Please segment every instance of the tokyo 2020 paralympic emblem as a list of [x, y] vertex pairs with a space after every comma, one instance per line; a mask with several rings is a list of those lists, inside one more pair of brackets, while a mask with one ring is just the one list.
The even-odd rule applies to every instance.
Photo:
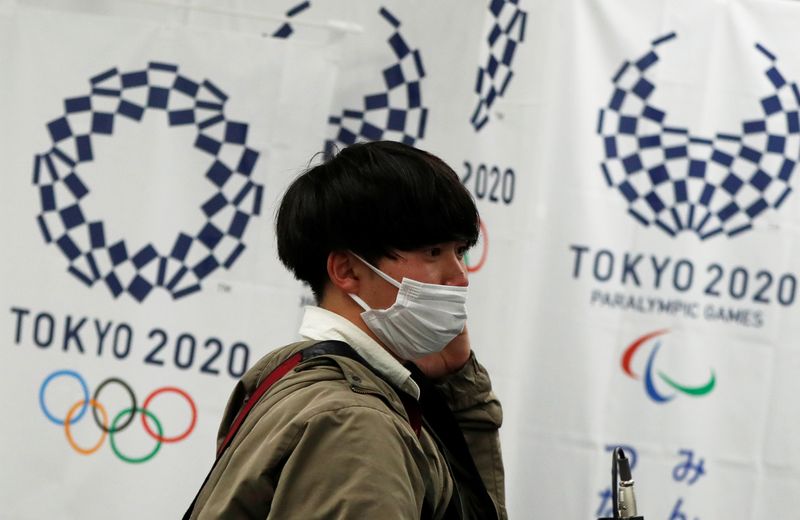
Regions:
[[[652, 345], [646, 363], [642, 377], [645, 391], [649, 398], [655, 402], [661, 404], [669, 402], [679, 394], [695, 397], [707, 395], [713, 390], [716, 384], [716, 376], [712, 369], [707, 381], [698, 385], [688, 385], [677, 382], [675, 378], [656, 368], [657, 363], [656, 359], [662, 345], [659, 337], [667, 334], [669, 330], [658, 330], [639, 337], [626, 348], [621, 359], [621, 366], [624, 373], [631, 379], [639, 380], [640, 376], [633, 371], [633, 360], [645, 345]], [[656, 382], [656, 374], [662, 387], [668, 387], [668, 390], [660, 389]]]
[[760, 115], [742, 122], [739, 132], [720, 132], [711, 137], [696, 135], [689, 128], [675, 125], [669, 119], [668, 113], [652, 101], [656, 88], [651, 73], [661, 58], [661, 46], [676, 39], [676, 32], [653, 40], [650, 50], [636, 60], [624, 62], [612, 79], [613, 92], [607, 105], [599, 111], [597, 131], [603, 141], [605, 160], [601, 163], [602, 172], [609, 187], [616, 188], [627, 202], [629, 214], [645, 226], [654, 225], [672, 237], [684, 232], [692, 232], [704, 240], [723, 233], [731, 237], [753, 228], [753, 222], [769, 208], [778, 209], [791, 192], [790, 182], [800, 155], [800, 92], [796, 83], [788, 81], [779, 69], [777, 57], [759, 43], [752, 49], [765, 61], [765, 95], [760, 100]]
[[[164, 443], [177, 443], [187, 438], [195, 428], [197, 417], [197, 409], [193, 399], [188, 393], [178, 387], [161, 387], [151, 392], [139, 407], [134, 390], [124, 381], [118, 378], [109, 378], [100, 383], [90, 398], [87, 383], [80, 373], [70, 370], [57, 370], [46, 377], [41, 384], [39, 392], [39, 402], [41, 410], [49, 421], [63, 428], [69, 445], [77, 452], [83, 455], [90, 455], [99, 450], [108, 436], [112, 451], [122, 461], [133, 464], [146, 462], [154, 457]], [[164, 434], [163, 417], [159, 418], [148, 408], [157, 397], [171, 392], [182, 397], [188, 405], [191, 416], [190, 423], [183, 432], [168, 436]], [[47, 403], [48, 387], [52, 382], [61, 378], [71, 378], [77, 380], [81, 390], [80, 396], [71, 406], [63, 418], [55, 416]], [[133, 424], [134, 417], [138, 412], [141, 416], [141, 422], [145, 432], [156, 442], [150, 453], [137, 457], [123, 454], [119, 447], [117, 437], [121, 432]], [[87, 408], [91, 408], [94, 421], [100, 433], [99, 440], [92, 446], [87, 448], [78, 445], [72, 433], [72, 426], [85, 417]], [[107, 408], [100, 401], [100, 395], [104, 388], [112, 384], [119, 385], [128, 394], [131, 404], [110, 419]]]
[[[155, 287], [161, 287], [177, 299], [200, 290], [202, 280], [220, 267], [230, 268], [245, 249], [243, 235], [250, 219], [260, 213], [263, 187], [251, 178], [259, 153], [246, 145], [248, 124], [227, 119], [224, 111], [227, 95], [209, 80], [195, 81], [181, 74], [176, 65], [152, 62], [144, 69], [125, 72], [113, 68], [90, 79], [91, 91], [85, 95], [64, 100], [65, 114], [46, 124], [53, 146], [47, 151], [35, 156], [33, 183], [39, 193], [41, 208], [37, 221], [45, 242], [56, 245], [69, 262], [68, 271], [88, 287], [101, 281], [116, 298], [125, 292], [141, 303]], [[96, 149], [96, 135], [112, 136], [117, 125], [140, 121], [148, 111], [161, 113], [168, 127], [187, 126], [196, 128], [195, 148], [208, 156], [209, 165], [202, 173], [214, 188], [215, 194], [197, 204], [204, 220], [199, 229], [179, 231], [168, 251], [160, 251], [151, 243], [135, 245], [115, 235], [98, 215], [87, 215], [81, 204], [91, 192], [91, 183], [81, 175], [81, 165], [91, 161], [103, 151]]]

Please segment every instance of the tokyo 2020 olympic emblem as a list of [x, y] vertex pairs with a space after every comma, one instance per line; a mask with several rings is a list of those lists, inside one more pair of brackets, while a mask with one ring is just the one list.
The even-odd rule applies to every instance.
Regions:
[[358, 141], [395, 140], [411, 146], [424, 137], [428, 111], [422, 102], [421, 80], [426, 76], [420, 51], [409, 46], [399, 31], [401, 22], [386, 9], [382, 7], [379, 12], [381, 17], [395, 30], [387, 40], [396, 61], [382, 71], [384, 85], [381, 90], [364, 96], [362, 107], [357, 109], [346, 109], [340, 114], [329, 118], [333, 136], [325, 142], [325, 156], [333, 155], [337, 146], [348, 146]]
[[796, 83], [788, 81], [778, 68], [778, 58], [759, 43], [753, 49], [765, 62], [765, 86], [770, 89], [760, 101], [760, 115], [742, 122], [740, 132], [719, 132], [713, 137], [700, 136], [669, 121], [667, 112], [654, 104], [653, 97], [656, 87], [650, 74], [661, 58], [661, 46], [676, 39], [676, 32], [653, 40], [650, 50], [633, 62], [626, 61], [612, 79], [613, 92], [607, 105], [599, 111], [597, 132], [603, 139], [605, 158], [601, 166], [607, 185], [618, 190], [627, 202], [630, 214], [645, 227], [653, 224], [672, 237], [682, 232], [692, 232], [705, 239], [721, 234], [734, 236], [752, 228], [753, 222], [769, 208], [779, 208], [791, 191], [790, 182], [800, 155], [800, 92]]
[[[69, 445], [77, 452], [84, 455], [91, 455], [100, 449], [107, 436], [113, 453], [122, 461], [133, 464], [146, 462], [154, 457], [164, 443], [177, 443], [187, 438], [195, 428], [197, 417], [197, 409], [193, 399], [188, 393], [178, 387], [161, 387], [151, 392], [139, 407], [134, 390], [124, 381], [118, 378], [108, 378], [98, 385], [90, 398], [86, 380], [77, 372], [70, 370], [58, 370], [47, 376], [41, 384], [39, 392], [39, 402], [42, 412], [49, 421], [63, 428]], [[164, 432], [163, 418], [159, 418], [148, 408], [157, 396], [173, 393], [182, 397], [188, 405], [191, 415], [190, 424], [180, 433], [168, 436]], [[48, 386], [57, 379], [67, 377], [77, 380], [81, 391], [78, 398], [62, 418], [55, 416], [47, 405]], [[137, 413], [141, 415], [141, 423], [144, 431], [156, 442], [150, 452], [138, 457], [123, 454], [120, 449], [117, 437], [121, 432], [131, 426]], [[99, 440], [92, 446], [86, 447], [79, 446], [72, 433], [72, 426], [85, 417], [88, 408], [91, 408], [93, 419], [100, 433]], [[131, 404], [110, 419], [107, 408], [100, 401], [100, 394], [110, 384], [120, 385], [129, 396]]]
[[524, 41], [527, 13], [520, 8], [518, 0], [492, 0], [489, 5], [491, 16], [490, 26], [486, 38], [485, 52], [486, 56], [484, 65], [478, 67], [475, 91], [479, 98], [470, 120], [476, 132], [480, 131], [489, 120], [489, 111], [497, 99], [503, 97], [513, 77], [512, 64], [514, 57], [519, 45]]
[[[246, 145], [248, 124], [227, 119], [224, 111], [227, 95], [209, 80], [195, 81], [181, 74], [176, 65], [152, 62], [145, 69], [123, 72], [113, 68], [90, 79], [91, 91], [85, 95], [64, 100], [65, 113], [47, 124], [53, 147], [35, 157], [33, 183], [39, 191], [41, 207], [37, 222], [46, 243], [55, 244], [67, 259], [69, 272], [89, 287], [101, 281], [116, 298], [125, 292], [141, 303], [158, 286], [177, 299], [200, 290], [202, 280], [220, 267], [230, 268], [245, 249], [243, 235], [250, 219], [260, 213], [263, 187], [251, 178], [259, 153]], [[100, 216], [87, 214], [81, 204], [91, 192], [91, 181], [81, 174], [81, 166], [103, 152], [97, 148], [96, 136], [112, 136], [117, 125], [140, 122], [149, 111], [161, 113], [168, 127], [187, 126], [196, 128], [195, 148], [208, 156], [209, 166], [201, 172], [216, 191], [211, 197], [198, 203], [204, 221], [199, 229], [179, 231], [168, 251], [159, 251], [153, 243], [133, 244], [118, 236], [119, 230], [108, 229]], [[112, 110], [98, 108], [114, 106]]]
[[[325, 140], [324, 153], [326, 157], [334, 156], [338, 148], [351, 145], [361, 141], [392, 140], [411, 145], [424, 138], [428, 112], [422, 101], [422, 80], [426, 75], [420, 50], [409, 46], [400, 31], [401, 21], [384, 7], [380, 7], [379, 16], [392, 27], [393, 31], [387, 41], [394, 58], [391, 64], [381, 71], [383, 87], [363, 97], [363, 106], [356, 108], [346, 108], [340, 113], [328, 117], [330, 139]], [[296, 32], [291, 22], [295, 16], [311, 7], [311, 1], [302, 1], [285, 12], [287, 20], [270, 35], [277, 38], [289, 38]]]

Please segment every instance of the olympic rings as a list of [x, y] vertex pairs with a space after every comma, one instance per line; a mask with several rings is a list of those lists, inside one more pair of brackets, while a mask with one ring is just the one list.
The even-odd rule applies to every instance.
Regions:
[[90, 401], [89, 396], [88, 388], [82, 377], [77, 372], [69, 370], [60, 370], [52, 373], [45, 379], [40, 388], [39, 395], [39, 400], [40, 406], [43, 412], [48, 419], [58, 425], [64, 425], [64, 420], [61, 420], [53, 416], [48, 410], [45, 404], [44, 398], [46, 389], [50, 382], [57, 377], [63, 375], [70, 376], [78, 380], [81, 385], [83, 391], [84, 397], [83, 401], [84, 405], [77, 417], [75, 417], [75, 421], [80, 420], [85, 412], [87, 404]]
[[[79, 447], [72, 437], [69, 426], [71, 423], [71, 419], [73, 414], [78, 407], [83, 406], [85, 411], [86, 401], [78, 401], [68, 412], [64, 422], [64, 427], [67, 439], [71, 446], [78, 452], [85, 455], [92, 454], [100, 448], [107, 434], [108, 429], [104, 427], [100, 439], [93, 448], [86, 449]], [[99, 409], [103, 417], [103, 422], [104, 426], [108, 424], [108, 416], [104, 407], [93, 399], [88, 402], [92, 407], [95, 410]]]
[[187, 430], [183, 433], [174, 437], [169, 438], [163, 437], [158, 421], [152, 417], [159, 429], [159, 434], [155, 434], [150, 428], [146, 420], [145, 415], [151, 416], [146, 412], [142, 414], [142, 422], [146, 431], [152, 437], [161, 442], [171, 443], [180, 441], [186, 438], [194, 428], [197, 420], [197, 410], [195, 404], [189, 395], [184, 391], [176, 387], [163, 387], [151, 393], [143, 405], [143, 410], [146, 410], [152, 399], [159, 394], [165, 392], [173, 392], [177, 393], [185, 398], [191, 407], [192, 417], [190, 425]]
[[489, 246], [488, 235], [485, 225], [482, 219], [479, 221], [480, 229], [480, 235], [482, 239], [482, 252], [478, 261], [475, 265], [471, 265], [468, 256], [464, 259], [469, 273], [473, 273], [479, 271], [484, 265], [487, 259]]
[[[117, 415], [112, 423], [110, 436], [111, 446], [115, 454], [122, 460], [129, 463], [142, 463], [147, 461], [154, 457], [159, 450], [162, 444], [161, 440], [163, 432], [161, 425], [157, 418], [150, 411], [143, 408], [139, 409], [133, 408], [128, 408], [123, 410]], [[155, 423], [159, 433], [156, 446], [149, 454], [137, 459], [127, 457], [119, 451], [114, 440], [114, 434], [117, 421], [125, 414], [130, 414], [131, 419], [137, 410], [142, 412], [142, 416], [148, 415]]]
[[[93, 400], [97, 402], [101, 390], [109, 383], [115, 382], [121, 385], [127, 392], [131, 398], [132, 402], [131, 408], [136, 411], [137, 407], [136, 396], [130, 386], [119, 378], [108, 378], [98, 386], [93, 395]], [[108, 422], [106, 418], [105, 424], [101, 424], [97, 416], [97, 408], [93, 408], [93, 415], [98, 426], [106, 432], [110, 432], [107, 427]], [[133, 419], [133, 414], [131, 414], [128, 420], [120, 426], [118, 431], [127, 427]]]
[[[180, 388], [167, 386], [155, 389], [147, 396], [142, 407], [138, 408], [136, 395], [131, 387], [124, 381], [115, 377], [107, 378], [98, 385], [91, 399], [86, 381], [79, 373], [71, 370], [57, 370], [45, 378], [39, 390], [39, 401], [40, 407], [46, 418], [59, 426], [63, 426], [69, 445], [80, 454], [89, 455], [99, 450], [108, 435], [112, 451], [122, 461], [133, 464], [146, 462], [154, 457], [160, 449], [162, 444], [178, 442], [188, 437], [195, 428], [197, 420], [197, 407], [191, 396]], [[177, 393], [188, 403], [191, 413], [191, 422], [185, 431], [173, 436], [165, 436], [161, 421], [148, 409], [153, 399], [163, 393]], [[55, 416], [46, 405], [46, 396], [48, 385], [55, 379], [61, 377], [70, 377], [78, 381], [84, 396], [72, 405], [63, 419]], [[137, 411], [142, 417], [142, 423], [147, 434], [156, 441], [155, 448], [145, 455], [137, 458], [126, 456], [118, 448], [115, 436], [132, 424]], [[107, 384], [115, 383], [123, 387], [130, 397], [132, 404], [117, 414], [109, 424], [109, 414], [98, 398]], [[72, 434], [71, 427], [83, 417], [88, 407], [92, 407], [92, 412], [95, 422], [102, 432], [96, 444], [87, 448], [79, 446]], [[148, 419], [155, 423], [156, 432], [151, 428]]]

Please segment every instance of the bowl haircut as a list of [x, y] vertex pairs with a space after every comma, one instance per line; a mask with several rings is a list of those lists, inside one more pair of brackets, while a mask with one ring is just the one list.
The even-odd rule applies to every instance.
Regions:
[[427, 152], [397, 142], [379, 141], [351, 145], [324, 162], [307, 170], [292, 182], [282, 200], [275, 220], [279, 259], [297, 278], [309, 284], [318, 302], [328, 281], [327, 258], [331, 251], [353, 251], [374, 265], [380, 257], [396, 258], [395, 252], [409, 251], [449, 241], [465, 241], [470, 247], [477, 241], [479, 230], [479, 215], [473, 199], [454, 171], [439, 158]]

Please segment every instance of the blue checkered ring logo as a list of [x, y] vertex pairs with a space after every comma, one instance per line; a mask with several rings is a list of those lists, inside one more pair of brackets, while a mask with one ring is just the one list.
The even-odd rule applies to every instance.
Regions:
[[518, 46], [524, 41], [527, 13], [519, 7], [519, 0], [491, 0], [489, 7], [491, 18], [490, 26], [486, 40], [486, 54], [485, 65], [478, 67], [475, 91], [479, 99], [471, 117], [470, 121], [476, 132], [480, 131], [489, 120], [489, 112], [495, 101], [504, 95], [513, 77], [512, 64]]
[[[47, 124], [53, 147], [34, 157], [33, 183], [39, 192], [41, 208], [37, 221], [45, 242], [57, 246], [69, 262], [68, 271], [88, 287], [100, 281], [116, 298], [125, 292], [141, 303], [158, 286], [177, 299], [198, 291], [202, 280], [221, 266], [229, 269], [245, 248], [243, 236], [249, 220], [260, 213], [263, 187], [251, 179], [259, 153], [246, 145], [248, 124], [227, 120], [223, 111], [228, 95], [208, 80], [197, 82], [181, 74], [176, 65], [151, 62], [145, 69], [126, 72], [111, 69], [90, 79], [90, 94], [64, 100], [65, 113]], [[160, 251], [151, 243], [135, 246], [113, 235], [101, 219], [87, 214], [80, 205], [91, 192], [90, 184], [81, 176], [80, 166], [95, 159], [95, 136], [113, 136], [115, 126], [125, 122], [140, 122], [147, 111], [161, 112], [168, 126], [192, 125], [198, 131], [193, 146], [208, 156], [209, 165], [203, 174], [215, 188], [214, 194], [199, 205], [205, 220], [198, 230], [178, 232], [169, 251]], [[115, 111], [101, 108], [114, 106]]]
[[341, 114], [329, 118], [332, 134], [325, 144], [325, 155], [332, 156], [337, 146], [347, 146], [359, 141], [390, 140], [399, 141], [408, 145], [413, 145], [424, 136], [428, 110], [422, 103], [421, 81], [425, 74], [420, 51], [410, 47], [400, 33], [400, 21], [384, 8], [379, 11], [381, 17], [395, 30], [387, 40], [396, 60], [382, 71], [384, 89], [365, 96], [362, 109], [345, 109]]
[[778, 209], [792, 191], [790, 181], [800, 156], [800, 93], [796, 83], [787, 81], [778, 68], [776, 56], [759, 43], [754, 48], [766, 61], [765, 82], [770, 91], [760, 100], [761, 115], [743, 122], [739, 133], [718, 133], [712, 138], [692, 134], [688, 128], [669, 125], [667, 112], [653, 104], [654, 83], [649, 75], [660, 58], [660, 46], [677, 38], [676, 33], [670, 33], [653, 41], [650, 50], [633, 62], [626, 61], [612, 79], [613, 92], [607, 105], [599, 111], [597, 131], [603, 141], [605, 157], [600, 167], [608, 185], [617, 189], [628, 203], [630, 214], [644, 226], [654, 225], [672, 237], [689, 230], [704, 240], [720, 234], [734, 236], [752, 228], [753, 222], [769, 208]]

